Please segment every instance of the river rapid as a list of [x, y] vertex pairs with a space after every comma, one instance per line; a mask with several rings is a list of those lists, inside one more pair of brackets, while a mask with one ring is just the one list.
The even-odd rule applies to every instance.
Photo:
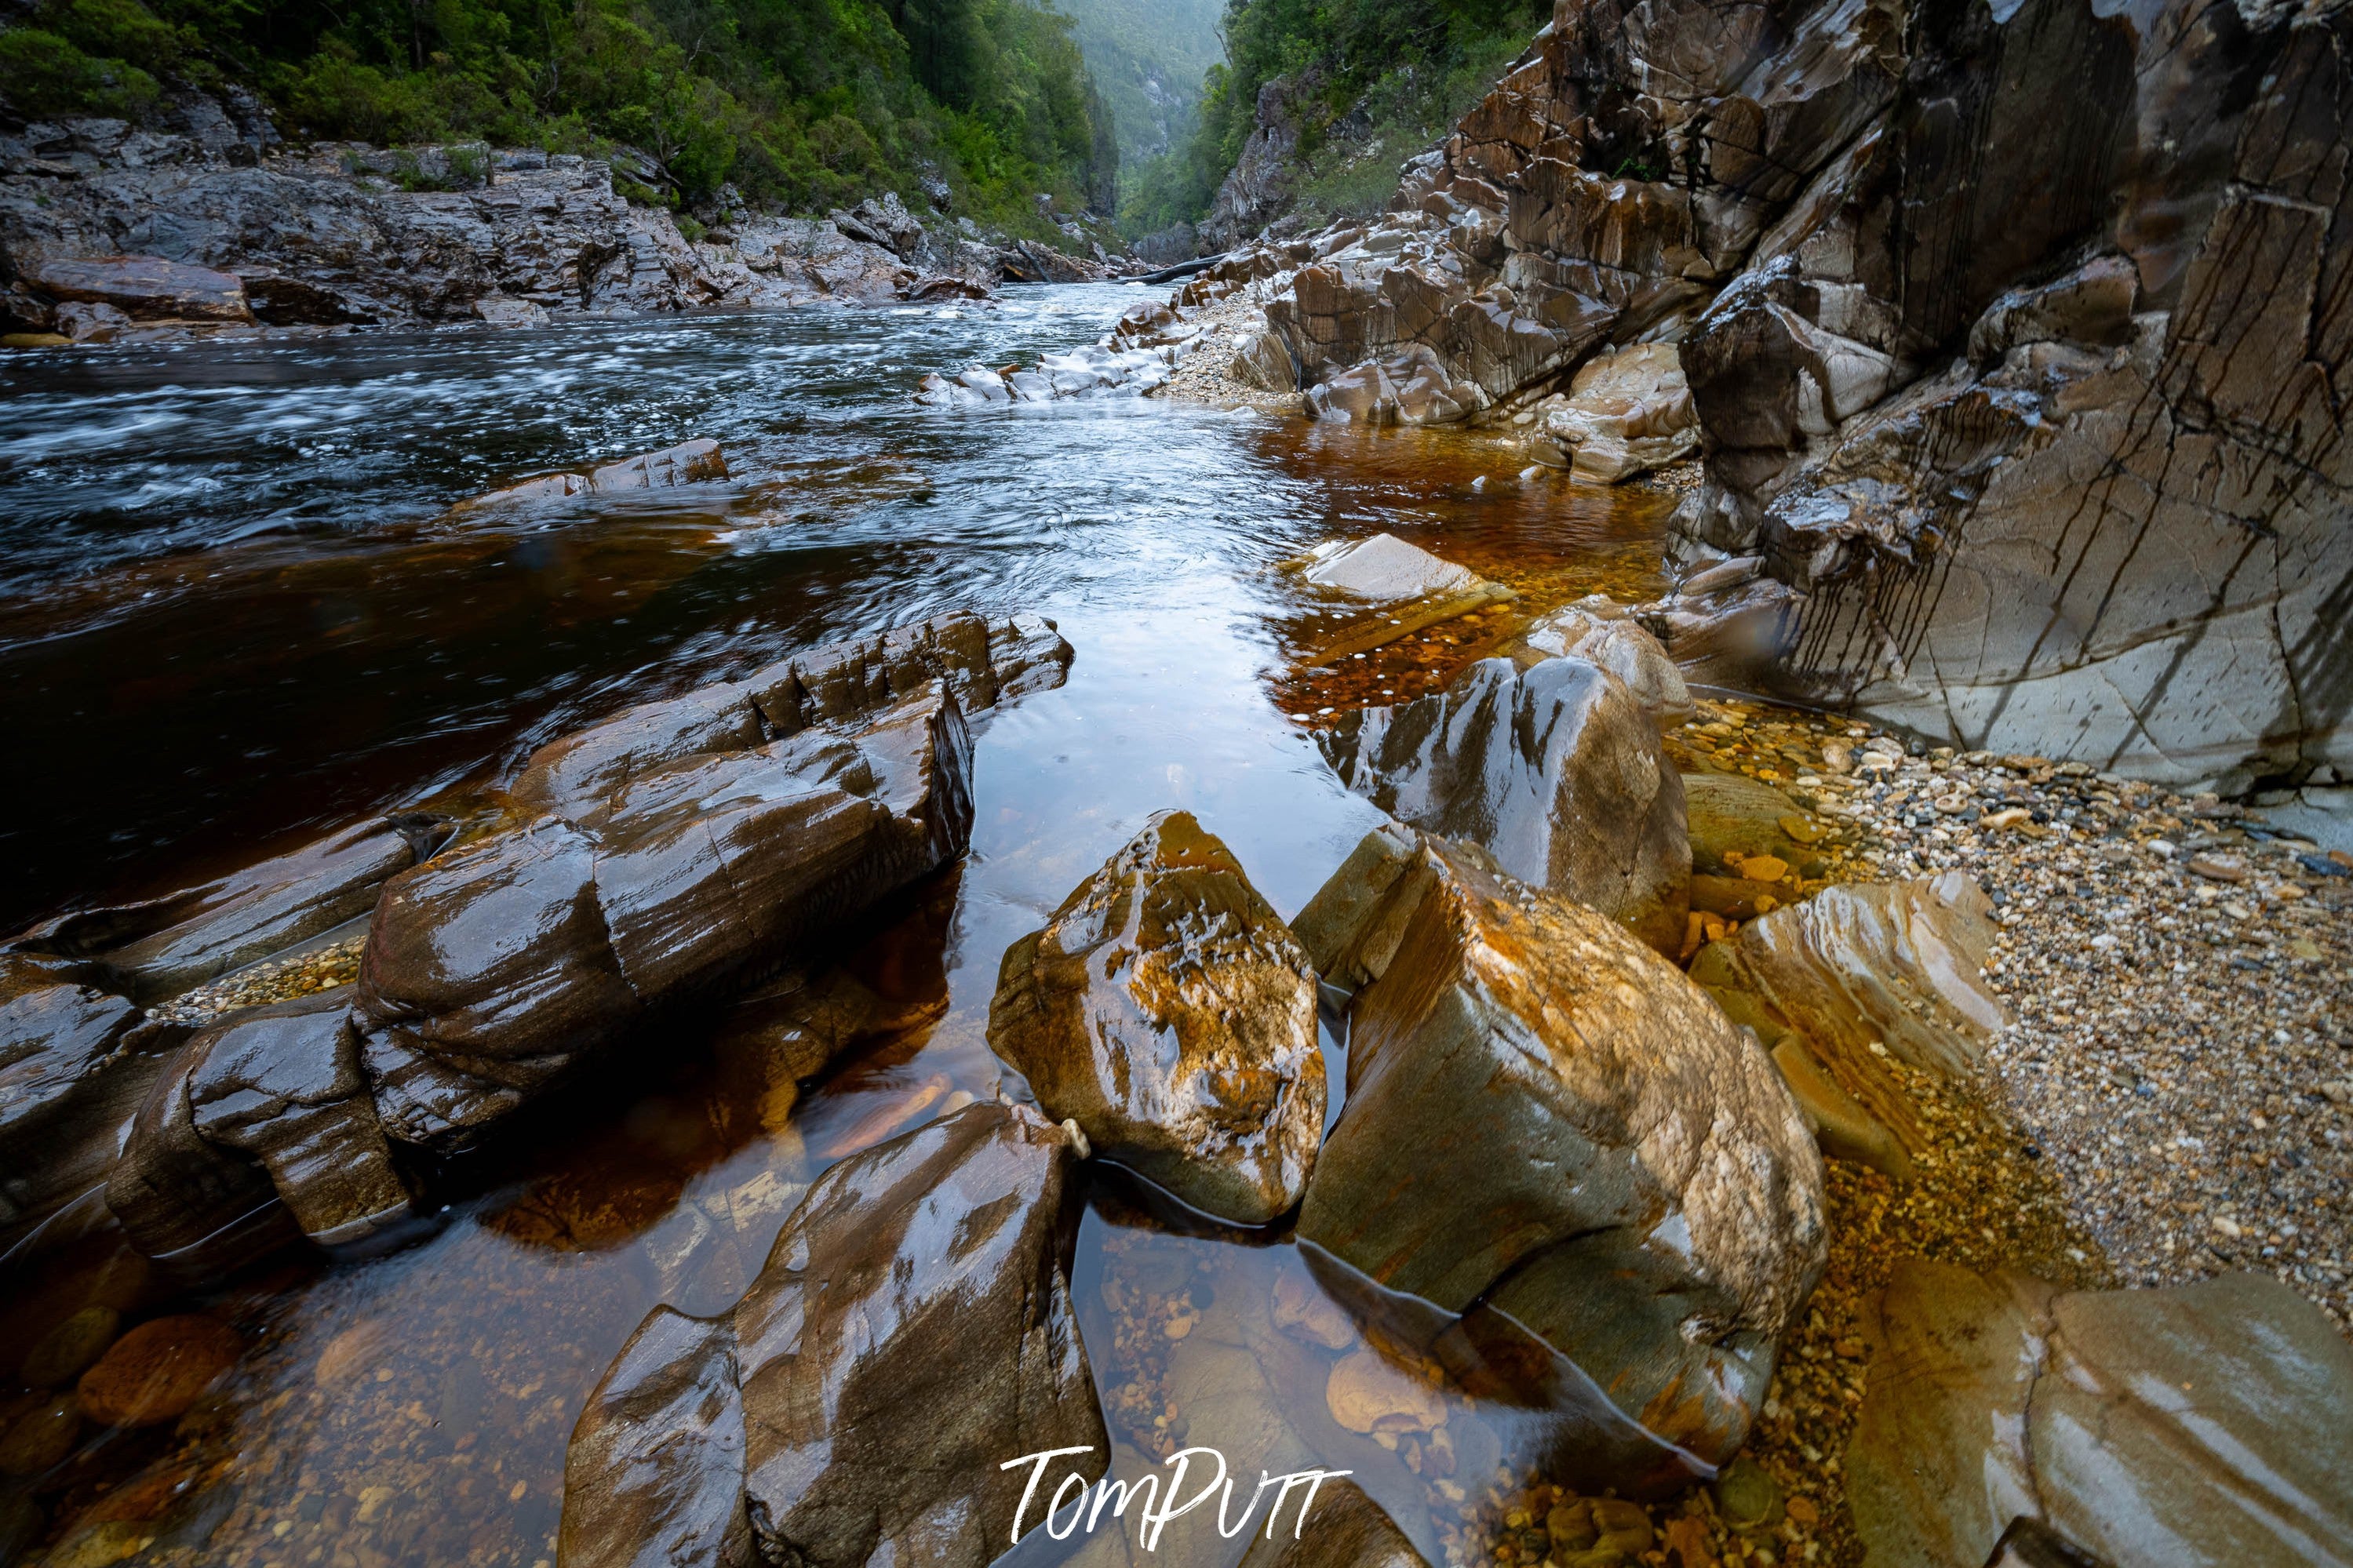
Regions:
[[[959, 608], [1048, 615], [1077, 650], [1069, 681], [977, 726], [974, 847], [963, 864], [842, 941], [898, 1025], [818, 1084], [783, 1134], [742, 1132], [689, 1039], [640, 1057], [647, 1075], [567, 1100], [420, 1240], [364, 1263], [283, 1258], [190, 1300], [237, 1321], [250, 1347], [225, 1392], [176, 1426], [92, 1436], [39, 1494], [46, 1535], [107, 1563], [537, 1565], [553, 1559], [565, 1438], [587, 1393], [650, 1306], [715, 1313], [742, 1293], [805, 1184], [829, 1164], [998, 1084], [983, 1033], [1000, 955], [1158, 809], [1185, 807], [1226, 841], [1277, 910], [1293, 915], [1379, 814], [1339, 787], [1307, 734], [1322, 710], [1427, 689], [1479, 651], [1483, 632], [1322, 672], [1300, 666], [1318, 621], [1278, 563], [1322, 540], [1388, 531], [1546, 600], [1651, 586], [1665, 498], [1574, 489], [1473, 437], [1335, 426], [1122, 395], [973, 412], [918, 409], [908, 397], [924, 370], [1022, 362], [1096, 339], [1139, 291], [1109, 286], [1009, 290], [992, 303], [604, 321], [519, 331], [270, 339], [0, 359], [0, 646], [13, 734], [0, 828], [7, 921], [183, 885], [379, 810], [466, 804], [532, 746], [628, 703], [681, 690], [831, 637]], [[1282, 1452], [1355, 1471], [1435, 1563], [1453, 1506], [1542, 1447], [1529, 1420], [1440, 1388], [1415, 1431], [1352, 1432], [1327, 1404], [1331, 1368], [1364, 1349], [1284, 1239], [1203, 1228], [1106, 1181], [1080, 1237], [1080, 1321], [1126, 1475], [1184, 1442], [1221, 1447], [1247, 1476]], [[702, 436], [722, 444], [729, 480], [466, 521], [450, 504], [515, 478], [620, 458]], [[153, 1310], [164, 1289], [100, 1231], [7, 1283], [0, 1343], [90, 1300]], [[1202, 1529], [1186, 1560], [1231, 1561], [1243, 1546]]]

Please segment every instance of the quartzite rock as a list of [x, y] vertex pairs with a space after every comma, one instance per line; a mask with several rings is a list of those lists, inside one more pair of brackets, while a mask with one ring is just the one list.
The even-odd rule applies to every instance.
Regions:
[[1657, 727], [1634, 692], [1618, 678], [1582, 658], [1560, 656], [1521, 670], [1506, 658], [1484, 659], [1461, 674], [1444, 690], [1398, 706], [1352, 710], [1316, 739], [1346, 786], [1415, 827], [1482, 846], [1511, 875], [1599, 910], [1664, 952], [1676, 952], [1683, 939], [1691, 865], [1681, 779], [1666, 759]]
[[702, 1324], [659, 1308], [643, 1325], [585, 1410], [567, 1458], [563, 1539], [566, 1564], [739, 1563], [745, 1517], [760, 1560], [844, 1568], [881, 1561], [953, 1568], [981, 1568], [1002, 1551], [1027, 1475], [999, 1468], [1005, 1459], [1049, 1448], [1091, 1447], [1075, 1468], [1099, 1475], [1107, 1441], [1070, 1299], [1069, 1273], [1083, 1196], [1068, 1135], [1023, 1109], [976, 1104], [836, 1165], [816, 1184], [784, 1228], [760, 1277], [730, 1317]]
[[1978, 1276], [1954, 1266], [1913, 1258], [1899, 1263], [1880, 1305], [1866, 1394], [1846, 1458], [1848, 1501], [1872, 1563], [1911, 1568], [1983, 1563], [2015, 1516], [2040, 1518], [2098, 1561], [2123, 1568], [2230, 1568], [2252, 1563], [2343, 1563], [2353, 1534], [2353, 1481], [2342, 1461], [2345, 1431], [2353, 1420], [2353, 1352], [2320, 1311], [2277, 1279], [2242, 1272], [2165, 1289], [2065, 1292], [2017, 1274]]
[[1066, 900], [1045, 928], [1015, 942], [1004, 955], [987, 1029], [991, 1048], [1023, 1074], [1050, 1120], [1075, 1119], [1096, 1153], [1134, 1169], [1198, 1208], [1239, 1224], [1264, 1225], [1293, 1207], [1304, 1189], [1325, 1120], [1326, 1088], [1316, 1028], [1316, 977], [1304, 952], [1224, 845], [1185, 812], [1163, 813]]
[[[1547, 658], [1571, 656], [1587, 660], [1623, 680], [1662, 731], [1683, 725], [1696, 711], [1685, 679], [1658, 641], [1617, 605], [1599, 595], [1538, 616], [1504, 652], [1524, 668]], [[1698, 845], [1694, 821], [1694, 846], [1696, 858]]]
[[1308, 583], [1357, 598], [1390, 601], [1474, 587], [1482, 581], [1476, 574], [1385, 532], [1363, 540], [1321, 546], [1305, 557], [1301, 574]]
[[57, 300], [108, 305], [133, 320], [195, 321], [250, 324], [255, 321], [241, 280], [235, 275], [148, 257], [119, 256], [49, 260], [39, 267], [35, 278], [39, 287]]
[[1692, 455], [1699, 446], [1699, 426], [1675, 347], [1652, 342], [1598, 354], [1577, 372], [1564, 404], [1546, 410], [1542, 424], [1543, 439], [1531, 446], [1541, 460], [1569, 468], [1574, 478], [1611, 485]]
[[[1347, 1103], [1311, 1178], [1297, 1232], [1386, 1288], [1462, 1318], [1438, 1337], [1438, 1353], [1520, 1370], [1550, 1397], [1607, 1400], [1611, 1414], [1715, 1464], [1736, 1450], [1766, 1394], [1780, 1337], [1809, 1295], [1825, 1258], [1821, 1163], [1805, 1122], [1762, 1048], [1672, 966], [1594, 912], [1479, 868], [1465, 850], [1388, 830], [1371, 837], [1300, 920], [1339, 973], [1373, 975], [1352, 1000]], [[1567, 1456], [1593, 1486], [1650, 1487], [1689, 1478], [1673, 1455], [1587, 1413], [1596, 1449]], [[1546, 1371], [1555, 1353], [1577, 1371]]]

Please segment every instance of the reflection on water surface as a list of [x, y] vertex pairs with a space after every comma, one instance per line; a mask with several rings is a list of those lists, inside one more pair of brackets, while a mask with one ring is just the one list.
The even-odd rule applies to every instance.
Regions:
[[[651, 1304], [708, 1314], [736, 1300], [807, 1183], [834, 1161], [998, 1087], [983, 1033], [998, 957], [1157, 809], [1192, 810], [1291, 915], [1377, 815], [1336, 786], [1303, 731], [1315, 711], [1428, 687], [1504, 638], [1517, 612], [1448, 625], [1333, 670], [1295, 668], [1327, 620], [1273, 564], [1325, 538], [1388, 530], [1521, 590], [1522, 607], [1648, 586], [1663, 498], [1576, 491], [1476, 437], [1354, 431], [1120, 398], [975, 415], [918, 411], [904, 397], [921, 370], [971, 360], [1005, 363], [1094, 337], [1135, 294], [1091, 288], [1011, 291], [1002, 305], [602, 323], [539, 330], [123, 351], [0, 363], [0, 640], [19, 739], [1, 825], [14, 921], [121, 892], [175, 886], [374, 809], [471, 792], [533, 743], [628, 702], [682, 689], [830, 635], [959, 606], [1046, 613], [1078, 649], [1069, 685], [989, 717], [977, 736], [975, 846], [965, 865], [844, 939], [849, 968], [883, 1000], [867, 1040], [795, 1105], [763, 1105], [702, 1049], [718, 1020], [680, 1021], [630, 1060], [644, 1071], [549, 1108], [522, 1152], [449, 1177], [463, 1198], [427, 1237], [364, 1263], [290, 1259], [189, 1299], [94, 1236], [11, 1283], [0, 1340], [20, 1346], [93, 1301], [139, 1315], [201, 1308], [235, 1322], [248, 1348], [225, 1390], [171, 1425], [78, 1436], [32, 1489], [58, 1563], [530, 1565], [552, 1555], [565, 1438], [586, 1394]], [[1081, 1236], [1081, 1320], [1126, 1475], [1178, 1442], [1216, 1444], [1253, 1477], [1265, 1454], [1352, 1468], [1434, 1558], [1499, 1466], [1534, 1458], [1542, 1434], [1463, 1391], [1406, 1338], [1366, 1340], [1283, 1238], [1192, 1234], [1105, 1185]], [[734, 478], [648, 498], [451, 521], [448, 503], [512, 479], [696, 437], [721, 441]]]

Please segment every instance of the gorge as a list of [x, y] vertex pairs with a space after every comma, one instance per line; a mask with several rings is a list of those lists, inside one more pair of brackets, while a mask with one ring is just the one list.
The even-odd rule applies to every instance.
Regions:
[[[59, 1567], [1148, 1563], [1537, 1567], [2353, 1562], [2353, 837], [2338, 415], [2347, 97], [2342, 11], [2063, 0], [1717, 7], [1562, 0], [1524, 53], [1376, 205], [1333, 218], [1276, 200], [1159, 283], [1091, 196], [1047, 192], [1020, 223], [897, 190], [706, 224], [600, 153], [298, 140], [233, 93], [172, 123], [71, 116], [1, 127], [1, 639], [16, 739], [0, 981], [0, 1558]], [[1134, 1482], [1213, 1453], [1236, 1479], [1330, 1475], [1271, 1534], [1124, 1510]], [[1040, 1453], [1095, 1520], [1022, 1485]]]

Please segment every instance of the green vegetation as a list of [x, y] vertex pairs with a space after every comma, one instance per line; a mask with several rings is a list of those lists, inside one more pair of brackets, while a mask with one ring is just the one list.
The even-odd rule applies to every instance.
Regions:
[[1436, 139], [1484, 94], [1550, 16], [1549, 0], [1228, 0], [1223, 24], [1228, 58], [1206, 76], [1198, 125], [1186, 142], [1133, 174], [1122, 195], [1121, 226], [1134, 235], [1202, 216], [1254, 127], [1259, 89], [1277, 76], [1303, 83], [1300, 210], [1314, 216], [1376, 210], [1395, 189], [1397, 165]]
[[1200, 88], [1208, 70], [1223, 58], [1219, 26], [1224, 0], [1057, 0], [1058, 8], [1069, 16], [1090, 72], [1112, 109], [1123, 165], [1134, 167], [1188, 140], [1195, 125]]
[[1054, 240], [1061, 237], [1038, 214], [1035, 195], [1050, 192], [1064, 211], [1112, 205], [1117, 173], [1109, 112], [1090, 81], [1068, 19], [1033, 0], [350, 0], [332, 8], [315, 0], [42, 0], [0, 35], [0, 101], [20, 116], [89, 113], [152, 118], [170, 86], [243, 81], [261, 90], [287, 124], [311, 135], [395, 145], [467, 140], [593, 153], [626, 142], [650, 159], [653, 195], [676, 206], [707, 205], [728, 183], [761, 206], [818, 211], [896, 189], [916, 212], [942, 195], [955, 213]]

